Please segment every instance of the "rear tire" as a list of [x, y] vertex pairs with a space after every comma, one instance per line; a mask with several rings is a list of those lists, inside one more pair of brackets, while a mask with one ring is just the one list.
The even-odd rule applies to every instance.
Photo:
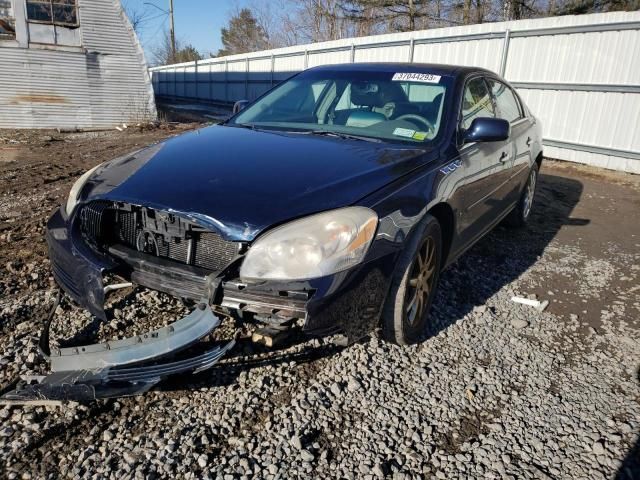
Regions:
[[526, 183], [517, 204], [506, 218], [506, 224], [515, 227], [522, 227], [526, 225], [529, 220], [535, 197], [535, 193], [538, 181], [539, 166], [537, 162], [534, 162], [533, 166], [532, 166]]
[[401, 345], [405, 345], [419, 343], [427, 338], [429, 329], [429, 312], [437, 288], [442, 258], [442, 237], [440, 225], [434, 217], [427, 214], [413, 232], [398, 260], [393, 278], [389, 295], [386, 301], [383, 313], [383, 335], [386, 340]]

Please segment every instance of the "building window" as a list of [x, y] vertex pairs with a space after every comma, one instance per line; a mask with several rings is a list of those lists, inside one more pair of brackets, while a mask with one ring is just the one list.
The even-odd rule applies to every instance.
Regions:
[[77, 27], [78, 25], [76, 0], [27, 0], [26, 4], [27, 8], [27, 16], [29, 21], [33, 22], [73, 27]]
[[10, 0], [0, 0], [0, 40], [7, 39], [15, 39], [15, 20], [13, 14], [12, 6]]

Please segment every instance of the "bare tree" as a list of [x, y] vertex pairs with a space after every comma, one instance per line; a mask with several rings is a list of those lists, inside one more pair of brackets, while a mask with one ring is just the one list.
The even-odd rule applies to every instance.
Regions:
[[640, 8], [640, 0], [254, 0], [250, 10], [255, 20], [256, 29], [249, 37], [257, 34], [264, 48], [273, 48], [311, 42], [315, 42], [401, 31], [409, 31], [461, 24], [471, 24], [566, 14], [576, 14], [600, 11], [623, 10], [634, 10]]
[[[356, 24], [376, 25], [375, 30], [381, 30], [385, 33], [390, 32], [411, 31], [428, 28], [443, 24], [458, 23], [457, 21], [448, 19], [445, 13], [446, 9], [445, 0], [343, 0], [339, 2], [344, 16]], [[471, 0], [463, 0], [466, 13], [471, 11]]]
[[553, 3], [553, 7], [549, 12], [554, 15], [581, 14], [614, 11], [631, 11], [640, 9], [640, 0], [557, 0]]
[[185, 43], [182, 39], [176, 38], [176, 49], [174, 54], [172, 47], [170, 34], [168, 30], [164, 30], [161, 41], [151, 49], [152, 61], [153, 65], [166, 65], [170, 64], [188, 62], [202, 59], [203, 57], [192, 45]]
[[144, 27], [147, 22], [153, 19], [154, 15], [147, 9], [131, 2], [132, 1], [123, 1], [122, 6], [137, 36], [141, 36]]
[[275, 48], [296, 45], [303, 42], [303, 30], [297, 10], [291, 0], [273, 0], [254, 3], [252, 7], [252, 12], [260, 29], [265, 33], [265, 40], [269, 48]]
[[265, 33], [270, 47], [290, 46], [302, 43], [332, 40], [353, 36], [360, 36], [383, 32], [382, 28], [377, 28], [370, 8], [364, 13], [369, 16], [370, 21], [353, 22], [344, 15], [340, 6], [341, 0], [272, 0], [264, 1], [253, 3], [252, 10], [258, 23]]

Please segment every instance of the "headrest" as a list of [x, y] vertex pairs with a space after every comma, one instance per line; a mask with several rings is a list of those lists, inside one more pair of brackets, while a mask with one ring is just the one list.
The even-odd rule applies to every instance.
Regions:
[[383, 107], [390, 102], [398, 102], [407, 101], [406, 95], [399, 84], [392, 82], [383, 82], [379, 83], [375, 82], [362, 81], [360, 82], [354, 82], [351, 86], [351, 101], [354, 105], [379, 108]]
[[383, 107], [385, 103], [380, 86], [379, 84], [370, 82], [362, 81], [364, 82], [354, 82], [351, 86], [351, 103], [358, 106], [373, 107]]

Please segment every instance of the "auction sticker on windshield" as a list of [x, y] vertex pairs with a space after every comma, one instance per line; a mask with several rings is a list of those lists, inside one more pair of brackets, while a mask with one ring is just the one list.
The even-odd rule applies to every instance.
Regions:
[[397, 72], [392, 76], [392, 81], [409, 81], [427, 83], [439, 83], [441, 76], [437, 75], [421, 73], [403, 73]]
[[416, 131], [412, 129], [402, 128], [399, 127], [394, 129], [393, 134], [394, 135], [421, 141], [425, 139], [428, 132]]
[[409, 138], [413, 138], [413, 137], [416, 132], [415, 130], [397, 127], [399, 128], [394, 128], [393, 135]]

